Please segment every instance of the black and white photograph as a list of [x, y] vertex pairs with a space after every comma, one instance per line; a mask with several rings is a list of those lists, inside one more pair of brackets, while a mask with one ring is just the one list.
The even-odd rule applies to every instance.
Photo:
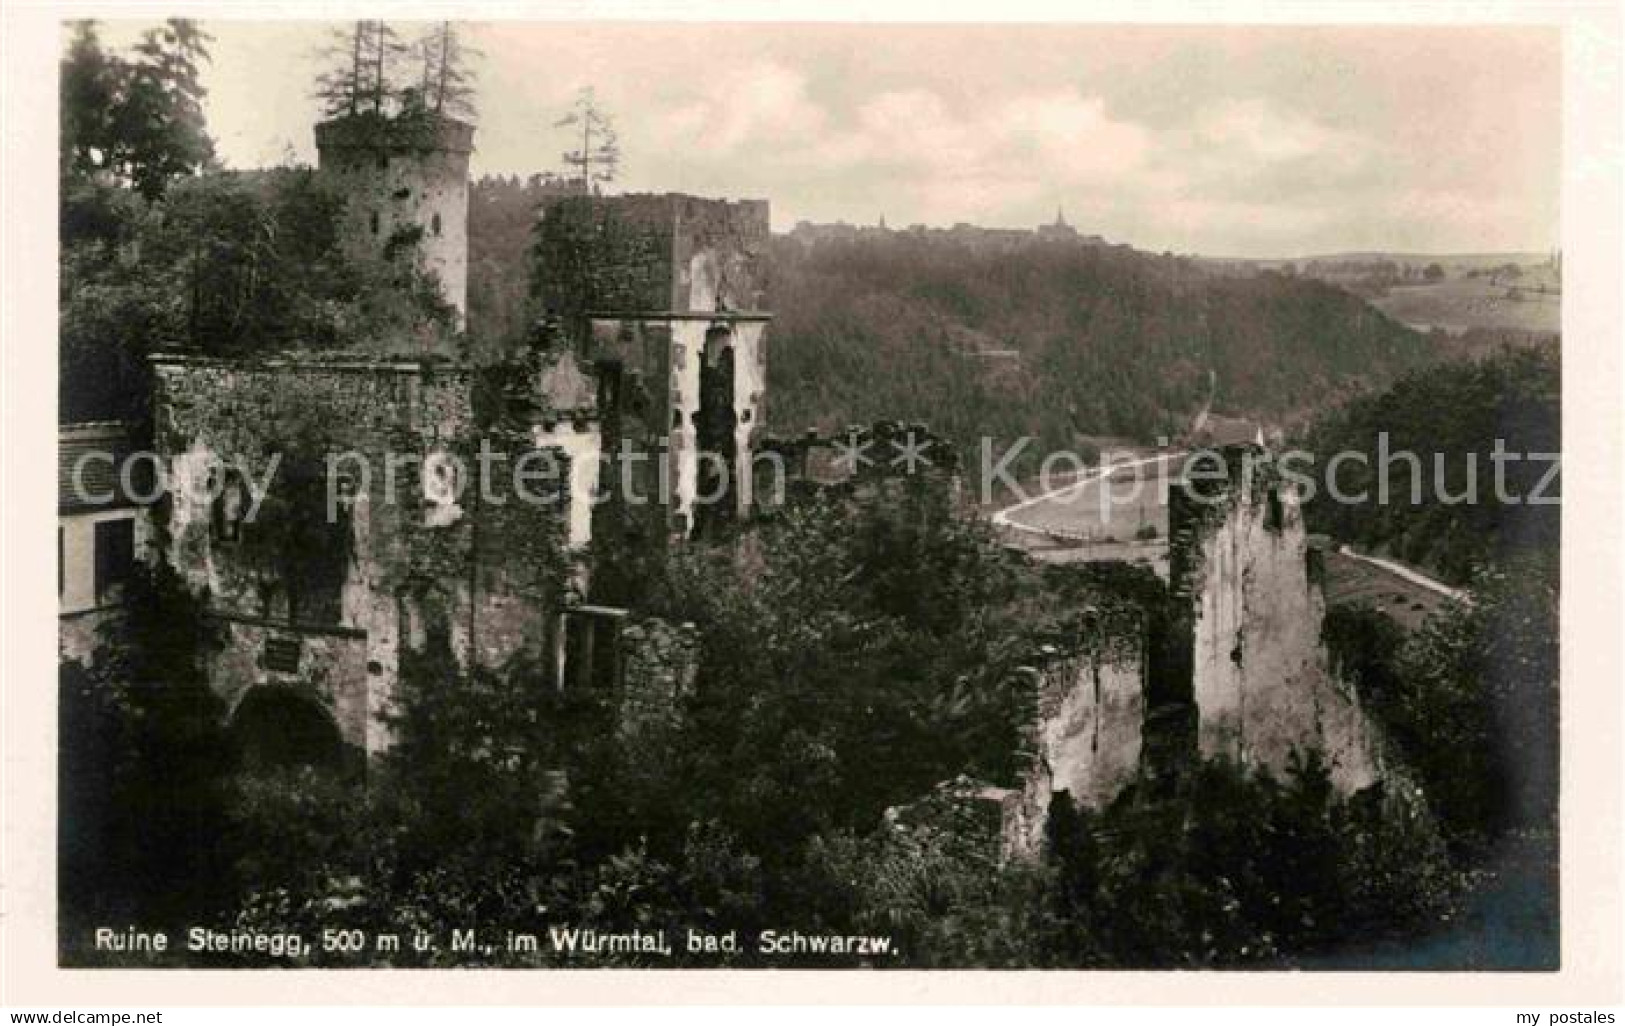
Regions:
[[1565, 554], [1590, 542], [1564, 519], [1565, 386], [1594, 373], [1565, 339], [1565, 66], [1584, 50], [1554, 24], [819, 22], [396, 17], [381, 4], [353, 19], [143, 8], [56, 21], [55, 334], [28, 338], [56, 369], [56, 448], [57, 684], [27, 683], [54, 718], [54, 836], [32, 839], [53, 867], [51, 961], [60, 970], [822, 970], [1139, 970], [1553, 974], [1590, 954], [1565, 943], [1566, 814], [1589, 800], [1562, 781], [1573, 730], [1619, 732], [1562, 716], [1576, 688], [1617, 692], [1620, 680], [1569, 674]]

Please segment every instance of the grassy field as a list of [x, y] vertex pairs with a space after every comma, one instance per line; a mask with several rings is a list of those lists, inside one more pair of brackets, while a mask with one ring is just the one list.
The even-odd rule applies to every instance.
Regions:
[[1382, 297], [1372, 300], [1373, 304], [1394, 319], [1420, 330], [1438, 327], [1456, 334], [1475, 328], [1557, 333], [1561, 328], [1561, 296], [1554, 292], [1531, 291], [1538, 283], [1519, 284], [1515, 282], [1493, 283], [1487, 278], [1449, 278], [1438, 283], [1394, 286]]
[[1097, 484], [1091, 484], [1066, 494], [1054, 496], [1023, 510], [1012, 518], [1015, 522], [1040, 531], [1051, 531], [1068, 536], [1085, 535], [1093, 542], [1130, 541], [1147, 528], [1155, 531], [1158, 539], [1167, 533], [1166, 480], [1157, 478], [1155, 466], [1140, 468], [1151, 475], [1140, 479], [1132, 469], [1115, 472], [1108, 490]]
[[1444, 596], [1380, 568], [1339, 553], [1329, 551], [1324, 554], [1326, 574], [1323, 587], [1328, 607], [1364, 604], [1389, 615], [1407, 631], [1414, 630], [1430, 615], [1448, 601]]

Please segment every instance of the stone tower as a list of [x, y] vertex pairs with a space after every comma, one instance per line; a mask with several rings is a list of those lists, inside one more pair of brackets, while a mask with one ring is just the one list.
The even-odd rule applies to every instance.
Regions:
[[[771, 317], [764, 309], [770, 217], [766, 200], [725, 201], [672, 193], [563, 198], [546, 207], [539, 229], [542, 257], [538, 269], [540, 299], [583, 339], [615, 401], [604, 398], [606, 452], [625, 444], [648, 457], [639, 471], [660, 477], [632, 484], [637, 495], [659, 497], [630, 511], [629, 536], [684, 539], [713, 532], [747, 517], [753, 505], [755, 438], [765, 418], [767, 330]], [[614, 502], [601, 505], [594, 536], [609, 537], [622, 528], [607, 526], [618, 514]]]
[[369, 113], [342, 117], [315, 125], [320, 172], [350, 198], [343, 238], [351, 254], [382, 256], [392, 241], [416, 232], [424, 269], [438, 276], [446, 300], [457, 309], [460, 322], [466, 313], [467, 255], [468, 167], [473, 145], [473, 126], [454, 119], [417, 111], [392, 118]]

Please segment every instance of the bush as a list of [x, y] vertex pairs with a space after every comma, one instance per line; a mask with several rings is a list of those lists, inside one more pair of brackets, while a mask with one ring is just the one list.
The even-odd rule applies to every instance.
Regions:
[[1056, 875], [1056, 918], [1064, 924], [1062, 947], [1071, 964], [1094, 967], [1194, 967], [1283, 963], [1384, 932], [1424, 932], [1457, 896], [1461, 883], [1423, 806], [1406, 794], [1374, 790], [1346, 800], [1335, 796], [1323, 765], [1311, 757], [1280, 782], [1266, 775], [1250, 776], [1225, 763], [1208, 763], [1196, 771], [1185, 793], [1173, 801], [1146, 802], [1131, 792], [1100, 813], [1059, 807], [1050, 824]]

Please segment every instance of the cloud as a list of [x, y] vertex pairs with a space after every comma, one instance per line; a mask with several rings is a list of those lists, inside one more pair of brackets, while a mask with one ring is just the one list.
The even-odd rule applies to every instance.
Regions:
[[822, 133], [827, 113], [809, 97], [807, 76], [798, 71], [770, 61], [757, 61], [742, 66], [714, 68], [696, 76], [700, 93], [655, 117], [652, 127], [657, 145], [691, 147], [722, 157], [738, 157], [762, 147], [779, 146]]
[[1262, 96], [1239, 100], [1230, 100], [1204, 109], [1194, 128], [1195, 139], [1199, 144], [1219, 149], [1234, 158], [1264, 164], [1310, 157], [1328, 160], [1358, 160], [1365, 156], [1363, 141], [1352, 133], [1333, 129], [1301, 115], [1279, 109]]
[[1075, 91], [1056, 91], [1020, 97], [1005, 104], [995, 117], [1015, 139], [1028, 140], [1041, 166], [1057, 180], [1068, 183], [1097, 181], [1136, 172], [1153, 147], [1154, 133], [1139, 124], [1112, 119], [1107, 113], [1104, 97], [1083, 95]]

